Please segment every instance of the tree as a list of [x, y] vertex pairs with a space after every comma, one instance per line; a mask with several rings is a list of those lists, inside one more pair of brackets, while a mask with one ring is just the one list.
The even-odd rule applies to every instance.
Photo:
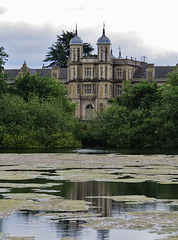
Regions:
[[3, 66], [8, 59], [8, 55], [6, 52], [5, 54], [4, 47], [0, 47], [0, 95], [6, 92], [7, 90], [7, 85], [4, 79], [4, 75], [2, 71], [3, 70]]
[[4, 51], [4, 47], [0, 47], [0, 74], [2, 72], [2, 68], [6, 61], [8, 61], [8, 54]]
[[75, 131], [76, 127], [80, 131], [80, 127], [78, 121], [74, 117], [73, 112], [67, 112], [63, 106], [58, 99], [54, 99], [48, 102], [46, 99], [41, 99], [34, 95], [26, 102], [22, 97], [18, 95], [9, 94], [5, 94], [0, 97], [0, 147], [3, 148], [58, 148], [79, 147], [81, 146], [81, 142], [77, 140]]
[[[64, 32], [60, 35], [61, 36], [57, 35], [57, 40], [55, 43], [54, 42], [50, 48], [49, 46], [49, 50], [47, 53], [46, 58], [42, 61], [46, 62], [50, 62], [50, 64], [46, 67], [49, 67], [57, 65], [61, 67], [66, 67], [67, 65], [67, 59], [69, 58], [70, 50], [70, 41], [75, 35], [75, 33], [71, 32], [66, 32], [62, 31]], [[85, 56], [89, 54], [94, 50], [92, 46], [88, 43], [84, 43], [83, 47], [83, 51]]]
[[178, 87], [176, 83], [178, 75], [176, 70], [170, 77], [170, 82], [161, 86], [154, 82], [151, 83], [144, 81], [140, 83], [132, 85], [128, 82], [125, 87], [124, 94], [117, 98], [110, 101], [111, 105], [103, 112], [100, 118], [99, 117], [95, 119], [90, 123], [88, 123], [87, 130], [83, 143], [89, 146], [99, 146], [119, 148], [127, 147], [136, 148], [150, 147], [165, 148], [177, 148], [178, 146]]
[[170, 78], [169, 83], [173, 86], [178, 86], [178, 65], [176, 65], [175, 69], [173, 69], [175, 70], [170, 73], [169, 74], [169, 80]]

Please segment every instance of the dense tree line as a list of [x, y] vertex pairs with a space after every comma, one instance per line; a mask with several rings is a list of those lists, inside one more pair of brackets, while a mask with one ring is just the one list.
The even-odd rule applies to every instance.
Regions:
[[13, 86], [7, 86], [2, 72], [2, 68], [8, 56], [5, 52], [4, 48], [0, 48], [0, 148], [72, 148], [84, 146], [93, 147], [99, 146], [117, 148], [140, 148], [145, 147], [174, 148], [178, 147], [178, 66], [169, 76], [169, 80], [160, 86], [155, 82], [151, 82], [143, 81], [140, 83], [132, 85], [130, 81], [124, 82], [123, 94], [117, 98], [109, 100], [110, 106], [96, 118], [83, 126], [74, 115], [75, 105], [68, 100], [65, 86], [56, 79], [48, 76], [42, 77], [28, 73], [16, 79]]
[[124, 85], [123, 94], [117, 98], [110, 100], [110, 107], [99, 117], [93, 120], [87, 127], [87, 134], [84, 140], [86, 144], [94, 146], [99, 146], [117, 148], [138, 148], [147, 147], [174, 148], [178, 147], [178, 70], [178, 66], [169, 76], [169, 81], [160, 86], [155, 82], [151, 82], [144, 81], [140, 83], [132, 85], [129, 81], [125, 82]]
[[13, 86], [9, 87], [1, 77], [1, 82], [4, 87], [0, 90], [0, 148], [59, 148], [80, 147], [81, 145], [79, 134], [81, 128], [79, 122], [74, 116], [74, 111], [75, 107], [66, 97], [66, 91], [65, 86], [56, 79], [48, 77], [41, 77], [38, 75], [31, 75], [27, 72], [23, 77], [19, 77], [15, 82]]

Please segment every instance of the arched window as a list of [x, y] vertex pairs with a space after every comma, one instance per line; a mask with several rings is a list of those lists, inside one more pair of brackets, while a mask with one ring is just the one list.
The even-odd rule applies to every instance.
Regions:
[[90, 104], [86, 106], [86, 113], [85, 118], [86, 120], [90, 120], [93, 119], [94, 115], [94, 109], [92, 105]]

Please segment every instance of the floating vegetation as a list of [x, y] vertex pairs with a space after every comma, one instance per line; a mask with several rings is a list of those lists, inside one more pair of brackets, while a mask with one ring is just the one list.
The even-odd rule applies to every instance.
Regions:
[[[9, 216], [16, 212], [27, 212], [31, 211], [36, 216], [43, 216], [47, 222], [59, 223], [61, 221], [79, 221], [82, 227], [102, 230], [117, 229], [146, 230], [162, 235], [167, 234], [163, 239], [177, 240], [178, 218], [178, 195], [175, 189], [178, 184], [178, 155], [142, 155], [90, 154], [76, 154], [0, 154], [0, 191], [1, 195], [0, 214], [0, 218], [4, 218]], [[166, 206], [164, 210], [155, 210], [143, 211], [143, 207], [136, 211], [134, 210], [134, 206], [142, 206], [145, 204], [152, 204], [154, 208], [158, 204]], [[8, 236], [4, 238], [2, 233], [0, 233], [0, 239], [19, 240], [31, 240], [35, 237], [22, 237]], [[120, 207], [120, 211], [111, 218], [109, 211], [114, 201]], [[75, 240], [75, 238], [63, 238], [63, 240]], [[148, 193], [146, 192], [150, 186], [153, 191]], [[106, 212], [103, 212], [106, 207]]]
[[82, 226], [95, 229], [97, 230], [110, 229], [118, 228], [122, 229], [139, 230], [147, 230], [152, 233], [165, 234], [172, 234], [177, 232], [178, 220], [178, 212], [168, 212], [163, 211], [156, 212], [158, 211], [154, 212], [135, 212], [123, 213], [116, 217], [111, 217], [92, 219], [84, 219], [88, 222], [84, 224], [82, 224]]
[[3, 240], [35, 240], [35, 237], [20, 237], [10, 236], [6, 236], [8, 237], [4, 237]]

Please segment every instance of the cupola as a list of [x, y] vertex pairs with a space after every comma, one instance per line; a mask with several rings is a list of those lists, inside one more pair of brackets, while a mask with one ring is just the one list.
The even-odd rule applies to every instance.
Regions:
[[83, 45], [83, 41], [81, 39], [77, 34], [77, 26], [76, 28], [75, 35], [70, 41], [70, 45]]
[[105, 25], [103, 25], [103, 33], [101, 37], [97, 40], [97, 44], [111, 44], [111, 42], [109, 38], [107, 36], [106, 38], [105, 31]]
[[83, 55], [83, 42], [79, 36], [78, 37], [77, 30], [77, 24], [76, 27], [75, 36], [71, 39], [69, 44], [70, 46], [70, 61], [74, 62], [78, 62], [82, 59]]
[[97, 40], [98, 50], [98, 60], [102, 62], [105, 61], [105, 62], [110, 60], [110, 48], [111, 42], [109, 38], [107, 36], [106, 38], [105, 31], [105, 26], [103, 23], [103, 33], [101, 37]]

